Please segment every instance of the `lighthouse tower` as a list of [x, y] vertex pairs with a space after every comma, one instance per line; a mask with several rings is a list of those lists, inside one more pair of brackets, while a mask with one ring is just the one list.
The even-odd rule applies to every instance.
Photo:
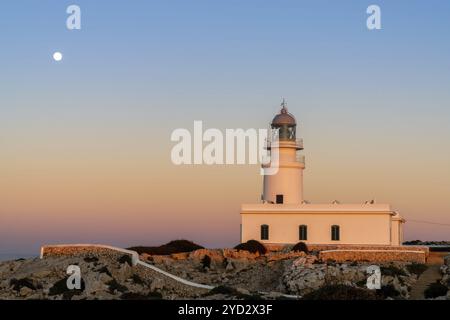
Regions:
[[[272, 136], [266, 147], [271, 153], [273, 159], [278, 151], [278, 172], [273, 175], [264, 175], [263, 192], [262, 198], [263, 202], [281, 204], [301, 204], [303, 200], [303, 171], [305, 167], [304, 162], [304, 157], [298, 153], [303, 149], [303, 144], [301, 139], [297, 139], [296, 134], [296, 121], [293, 115], [288, 112], [285, 100], [282, 101], [280, 113], [273, 118], [271, 125], [272, 131]], [[271, 164], [261, 166], [267, 169]]]

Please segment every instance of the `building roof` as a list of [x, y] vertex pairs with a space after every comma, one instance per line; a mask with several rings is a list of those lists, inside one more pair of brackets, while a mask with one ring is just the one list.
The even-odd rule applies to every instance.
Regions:
[[281, 103], [281, 107], [280, 113], [275, 116], [272, 121], [272, 126], [281, 126], [283, 125], [294, 126], [296, 125], [296, 121], [294, 116], [288, 112], [287, 107], [285, 100]]

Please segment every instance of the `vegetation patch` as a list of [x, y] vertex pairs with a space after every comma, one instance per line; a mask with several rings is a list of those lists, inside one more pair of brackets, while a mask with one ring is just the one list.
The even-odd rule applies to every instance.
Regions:
[[203, 249], [205, 248], [191, 241], [185, 240], [175, 240], [166, 244], [156, 247], [149, 247], [141, 246], [128, 248], [128, 250], [132, 250], [137, 252], [139, 255], [144, 253], [152, 255], [168, 255], [172, 254], [177, 253], [191, 252], [199, 249]]
[[218, 285], [220, 286], [215, 287], [208, 292], [207, 295], [222, 294], [232, 295], [236, 294], [236, 290], [234, 288], [222, 285]]
[[132, 267], [132, 257], [129, 255], [126, 254], [122, 256], [116, 260], [121, 264], [128, 263], [130, 267], [131, 265]]
[[109, 286], [109, 290], [111, 294], [114, 294], [115, 291], [121, 292], [125, 292], [129, 290], [128, 289], [127, 287], [122, 285], [119, 283], [114, 279], [113, 279], [105, 283]]
[[112, 275], [108, 268], [105, 266], [103, 266], [103, 267], [97, 270], [100, 273], [104, 273], [111, 277], [112, 277]]
[[59, 295], [62, 294], [64, 300], [69, 300], [75, 295], [80, 295], [85, 289], [85, 284], [83, 279], [81, 279], [81, 288], [79, 289], [69, 289], [67, 286], [67, 279], [70, 277], [65, 277], [65, 278], [58, 281], [49, 289], [49, 296]]
[[132, 279], [135, 284], [144, 284], [144, 280], [138, 275], [137, 274], [133, 274]]
[[299, 242], [293, 246], [291, 250], [291, 251], [296, 252], [303, 252], [307, 254], [308, 254], [309, 251], [306, 244], [303, 242]]
[[423, 272], [427, 270], [428, 266], [425, 264], [417, 263], [413, 263], [406, 266], [407, 270], [412, 274], [417, 274], [415, 275], [420, 276]]
[[206, 270], [206, 268], [210, 268], [211, 264], [211, 258], [207, 255], [206, 255], [202, 258], [201, 263], [203, 271], [204, 270]]
[[226, 286], [221, 285], [216, 287], [215, 287], [208, 292], [208, 293], [204, 294], [204, 296], [208, 296], [218, 294], [227, 295], [232, 296], [239, 299], [248, 300], [262, 300], [262, 296], [256, 293], [247, 294], [240, 292], [234, 288]]
[[362, 279], [364, 280], [360, 280], [355, 283], [358, 287], [367, 288], [367, 279]]
[[393, 265], [388, 265], [390, 266], [381, 266], [381, 268], [380, 269], [383, 276], [393, 276], [391, 277], [400, 276], [407, 276], [407, 275], [404, 270], [401, 269]]
[[266, 247], [261, 243], [255, 240], [250, 240], [245, 243], [242, 243], [233, 248], [239, 250], [247, 251], [253, 253], [258, 253], [262, 255], [266, 253], [267, 251]]
[[239, 293], [235, 296], [238, 298], [240, 298], [244, 300], [263, 300], [262, 296], [260, 294], [254, 293], [247, 295], [249, 294], [245, 294]]
[[382, 286], [381, 289], [377, 290], [377, 293], [381, 295], [383, 298], [387, 298], [389, 297], [394, 298], [400, 296], [400, 292], [397, 290], [395, 288], [392, 284], [388, 284], [390, 285]]
[[36, 290], [36, 288], [31, 279], [27, 278], [23, 278], [21, 279], [11, 279], [10, 282], [10, 286], [13, 286], [13, 290], [18, 291], [21, 289], [21, 288], [26, 287], [32, 290]]
[[441, 296], [445, 296], [447, 294], [448, 288], [444, 285], [438, 281], [435, 283], [430, 284], [428, 288], [424, 291], [424, 294], [425, 298], [429, 299], [430, 298], [436, 298]]
[[324, 286], [317, 290], [307, 294], [301, 300], [379, 300], [380, 298], [375, 292], [370, 290], [339, 284], [337, 285], [330, 285]]
[[121, 300], [151, 300], [162, 299], [162, 297], [161, 293], [157, 292], [151, 292], [147, 294], [136, 293], [132, 292], [125, 292], [127, 293], [123, 293], [120, 297]]
[[93, 256], [88, 256], [84, 258], [84, 261], [88, 263], [97, 262], [99, 259], [97, 257]]

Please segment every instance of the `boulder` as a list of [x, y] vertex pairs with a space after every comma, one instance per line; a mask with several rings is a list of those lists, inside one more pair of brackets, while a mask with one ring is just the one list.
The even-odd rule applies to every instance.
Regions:
[[306, 255], [302, 252], [299, 252], [303, 254], [303, 256], [299, 256], [301, 257], [293, 261], [293, 266], [297, 267], [298, 266], [310, 266], [316, 262], [317, 261], [317, 257], [313, 255]]
[[151, 255], [146, 253], [142, 253], [139, 258], [141, 259], [139, 260], [146, 261], [152, 261], [152, 257]]
[[188, 252], [184, 252], [182, 253], [177, 253], [171, 254], [171, 258], [175, 260], [184, 260], [188, 258], [189, 254]]
[[450, 267], [450, 255], [448, 255], [444, 257], [444, 264]]
[[174, 261], [173, 260], [170, 256], [160, 255], [153, 255], [152, 258], [153, 263], [156, 264], [162, 264], [167, 265]]
[[26, 297], [33, 293], [33, 290], [25, 286], [20, 289], [19, 294], [22, 297]]
[[229, 249], [227, 248], [225, 249], [223, 249], [223, 256], [228, 259], [230, 258], [233, 259], [252, 259], [252, 260], [257, 258], [260, 256], [259, 253], [252, 253], [248, 251], [244, 250]]
[[222, 263], [224, 259], [224, 256], [221, 250], [207, 249], [200, 249], [189, 253], [188, 257], [193, 260], [196, 261], [201, 261], [205, 256], [209, 256], [211, 260], [211, 262], [216, 263]]
[[237, 289], [236, 287], [236, 292], [237, 292], [243, 295], [250, 295], [250, 291], [246, 289], [238, 287]]
[[164, 282], [163, 280], [159, 278], [154, 278], [150, 285], [150, 291], [158, 291], [163, 289], [164, 287]]

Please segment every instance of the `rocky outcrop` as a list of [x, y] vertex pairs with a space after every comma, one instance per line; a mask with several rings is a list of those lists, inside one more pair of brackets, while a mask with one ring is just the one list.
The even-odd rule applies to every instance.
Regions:
[[[368, 264], [348, 263], [319, 263], [317, 259], [313, 256], [308, 256], [295, 260], [292, 264], [284, 273], [282, 277], [283, 285], [285, 286], [288, 293], [300, 295], [304, 295], [327, 285], [336, 285], [340, 284], [357, 287], [366, 288], [366, 284], [368, 276], [367, 271]], [[387, 266], [381, 266], [382, 279], [381, 277], [382, 290], [386, 291], [390, 290], [389, 295], [394, 297], [409, 298], [409, 291], [417, 276], [408, 272], [405, 264], [391, 264]]]
[[440, 270], [442, 274], [442, 278], [440, 282], [442, 285], [446, 286], [448, 290], [445, 298], [448, 300], [450, 300], [450, 255], [449, 255], [445, 257], [444, 258], [444, 263], [440, 268]]
[[[42, 249], [42, 259], [20, 260], [0, 263], [0, 299], [153, 299], [157, 298], [170, 299], [200, 298], [209, 299], [241, 299], [252, 298], [275, 299], [286, 296], [286, 294], [300, 296], [331, 284], [341, 284], [364, 288], [368, 275], [366, 271], [368, 264], [364, 262], [342, 263], [321, 260], [317, 252], [309, 254], [287, 250], [269, 251], [263, 255], [235, 249], [200, 249], [192, 252], [167, 255], [155, 255], [143, 254], [139, 256], [134, 252], [105, 246], [85, 245], [73, 246], [47, 246]], [[407, 263], [382, 264], [382, 276], [383, 294], [397, 298], [407, 298], [411, 284], [415, 281], [416, 275], [408, 273]], [[69, 265], [79, 265], [82, 275], [82, 287], [77, 290], [68, 290], [66, 283], [67, 277], [66, 270]], [[448, 262], [442, 269], [444, 276], [448, 273]]]
[[[52, 300], [65, 299], [147, 299], [153, 299], [196, 298], [210, 290], [203, 289], [187, 286], [156, 272], [140, 265], [132, 265], [129, 260], [123, 256], [105, 255], [94, 255], [89, 253], [70, 256], [49, 256], [43, 259], [35, 259], [11, 261], [0, 264], [0, 299], [48, 299]], [[78, 290], [69, 290], [66, 283], [68, 276], [66, 272], [69, 265], [76, 265], [80, 267], [82, 280], [82, 287]]]
[[422, 263], [426, 263], [426, 256], [425, 252], [421, 251], [401, 250], [377, 250], [373, 249], [367, 250], [359, 250], [353, 249], [349, 250], [341, 249], [331, 250], [321, 251], [319, 255], [320, 259], [324, 261], [328, 260], [332, 260], [337, 262], [356, 261], [364, 261], [377, 263], [382, 262], [396, 261], [400, 261]]

